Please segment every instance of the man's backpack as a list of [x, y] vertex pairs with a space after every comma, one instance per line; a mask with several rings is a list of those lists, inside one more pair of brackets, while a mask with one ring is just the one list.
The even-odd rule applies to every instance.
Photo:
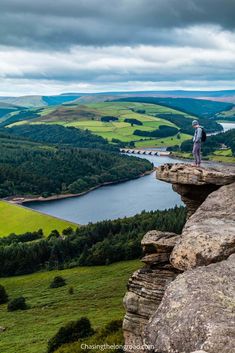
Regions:
[[207, 138], [207, 136], [206, 132], [204, 128], [202, 128], [202, 131], [201, 142], [205, 142]]

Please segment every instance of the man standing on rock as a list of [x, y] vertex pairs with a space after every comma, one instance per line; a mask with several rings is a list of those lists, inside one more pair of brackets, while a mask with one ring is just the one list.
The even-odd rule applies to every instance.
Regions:
[[197, 120], [193, 120], [192, 125], [195, 130], [194, 136], [193, 139], [193, 151], [192, 151], [195, 161], [195, 166], [200, 167], [201, 161], [201, 149], [202, 133], [202, 129], [199, 124]]

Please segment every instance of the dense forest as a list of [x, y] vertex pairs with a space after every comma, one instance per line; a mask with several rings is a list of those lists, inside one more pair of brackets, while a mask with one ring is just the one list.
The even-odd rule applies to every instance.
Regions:
[[234, 103], [220, 102], [209, 100], [202, 99], [184, 98], [172, 98], [168, 97], [164, 98], [158, 97], [129, 97], [127, 98], [121, 98], [116, 101], [122, 101], [139, 102], [146, 103], [157, 104], [181, 111], [201, 118], [213, 118], [217, 114], [221, 112], [230, 110], [234, 107]]
[[42, 230], [32, 233], [28, 233], [16, 236], [12, 235], [0, 240], [0, 276], [7, 276], [31, 273], [43, 269], [57, 269], [68, 268], [79, 266], [103, 265], [123, 260], [135, 259], [141, 257], [141, 247], [140, 242], [144, 234], [148, 231], [154, 229], [181, 233], [183, 227], [186, 219], [186, 215], [185, 208], [181, 207], [174, 207], [176, 208], [163, 211], [142, 212], [141, 214], [132, 217], [121, 219], [104, 221], [93, 224], [82, 226], [75, 231], [69, 228], [64, 230], [63, 234], [59, 234], [57, 230], [53, 231], [47, 239], [42, 238]]
[[[133, 157], [122, 155], [108, 147], [107, 150], [73, 147], [62, 145], [41, 144], [18, 138], [12, 135], [8, 135], [0, 134], [0, 146], [1, 150], [0, 159], [0, 197], [4, 197], [14, 195], [41, 195], [45, 197], [55, 194], [66, 193], [80, 193], [86, 191], [95, 186], [108, 182], [116, 182], [137, 177], [147, 171], [151, 170], [153, 166], [149, 161]], [[41, 136], [36, 134], [38, 139], [46, 139], [54, 141], [59, 141], [59, 135], [51, 135], [43, 134], [42, 128]], [[71, 140], [71, 143], [77, 144]]]
[[140, 126], [144, 124], [140, 121], [141, 120], [131, 118], [128, 118], [124, 119], [124, 122], [131, 124], [132, 126], [135, 125], [139, 125]]
[[118, 121], [119, 119], [117, 117], [111, 116], [102, 116], [100, 120], [103, 122]]
[[95, 148], [105, 150], [114, 151], [118, 151], [118, 148], [114, 146], [109, 144], [107, 140], [97, 135], [93, 134], [87, 130], [82, 130], [77, 128], [71, 127], [64, 127], [60, 125], [48, 125], [44, 124], [34, 125], [29, 125], [25, 125], [13, 126], [13, 127], [0, 130], [0, 132], [22, 137], [37, 142], [46, 143], [50, 143], [75, 147], [86, 148]]
[[[205, 157], [206, 156], [221, 148], [222, 143], [223, 144], [228, 147], [231, 148], [233, 155], [235, 155], [235, 128], [224, 133], [221, 133], [216, 135], [208, 136], [206, 141], [202, 146], [202, 153]], [[182, 143], [181, 147], [181, 151], [184, 152], [191, 152], [193, 144], [192, 140], [187, 140]]]

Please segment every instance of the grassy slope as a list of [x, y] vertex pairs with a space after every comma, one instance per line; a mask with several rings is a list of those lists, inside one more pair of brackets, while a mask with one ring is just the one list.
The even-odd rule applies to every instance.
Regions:
[[218, 162], [220, 162], [235, 163], [235, 158], [232, 154], [232, 153], [231, 149], [226, 149], [224, 150], [219, 150], [215, 151], [212, 155], [209, 156], [210, 160]]
[[[64, 126], [72, 126], [83, 129], [88, 129], [94, 133], [110, 140], [115, 138], [125, 142], [144, 140], [144, 137], [132, 135], [136, 129], [148, 131], [152, 131], [159, 128], [159, 125], [177, 126], [166, 120], [155, 116], [155, 115], [165, 113], [173, 113], [182, 114], [191, 118], [191, 116], [170, 108], [152, 104], [121, 102], [106, 102], [102, 103], [93, 103], [79, 106], [59, 107], [54, 112], [50, 110], [48, 116], [43, 110], [41, 114], [41, 118], [33, 120], [29, 123], [43, 123], [60, 124]], [[172, 140], [166, 139], [146, 139], [148, 148], [149, 147], [171, 145], [179, 144], [179, 141], [174, 136]], [[105, 123], [100, 121], [100, 118], [106, 115], [111, 115], [119, 118], [119, 122], [109, 122]], [[133, 126], [123, 121], [127, 118], [132, 118], [137, 119], [144, 124], [141, 126]], [[140, 109], [145, 110], [145, 114], [135, 112]], [[93, 116], [85, 117], [89, 111]], [[184, 135], [182, 141], [188, 138], [188, 135]], [[27, 123], [27, 121], [23, 121], [15, 124], [20, 124]], [[141, 147], [138, 145], [138, 141], [136, 146]]]
[[56, 229], [60, 231], [70, 226], [74, 228], [78, 226], [70, 222], [66, 221], [50, 216], [16, 205], [0, 200], [0, 215], [1, 213], [0, 222], [0, 237], [9, 235], [11, 233], [21, 234], [28, 231], [35, 231], [39, 229], [43, 229], [45, 235], [49, 235], [52, 230]]
[[147, 140], [136, 142], [135, 145], [138, 148], [144, 148], [157, 147], [181, 145], [182, 142], [186, 140], [192, 139], [192, 135], [191, 137], [190, 135], [181, 133], [180, 136], [182, 138], [178, 139], [177, 136], [177, 135], [169, 137], [156, 139], [152, 140]]
[[[0, 279], [0, 283], [5, 287], [11, 297], [16, 297], [22, 295], [26, 297], [27, 303], [32, 307], [26, 311], [7, 312], [5, 304], [0, 306], [0, 324], [8, 329], [1, 334], [0, 347], [0, 352], [9, 353], [45, 353], [48, 339], [55, 334], [58, 329], [64, 324], [71, 320], [77, 319], [82, 316], [86, 316], [91, 320], [92, 324], [95, 328], [101, 327], [108, 322], [114, 319], [119, 319], [123, 317], [124, 311], [122, 302], [128, 279], [133, 272], [140, 267], [139, 261], [135, 260], [113, 264], [108, 266], [92, 267], [83, 267], [60, 271], [43, 272], [30, 275]], [[56, 289], [49, 289], [48, 287], [54, 276], [59, 274], [64, 277], [69, 285]], [[68, 289], [71, 284], [74, 288], [74, 295], [68, 295]]]
[[228, 111], [224, 111], [217, 114], [218, 118], [219, 121], [217, 122], [222, 121], [220, 122], [225, 122], [227, 118], [227, 120], [228, 122], [235, 121], [235, 107], [232, 108], [232, 109]]
[[[233, 154], [232, 153], [231, 149], [228, 149], [224, 150], [218, 150], [216, 151], [212, 154], [205, 157], [202, 156], [202, 160], [208, 160], [216, 162], [227, 163], [235, 163], [235, 157], [231, 155]], [[177, 157], [182, 158], [193, 159], [193, 157], [192, 153], [180, 152], [174, 152], [174, 155]]]

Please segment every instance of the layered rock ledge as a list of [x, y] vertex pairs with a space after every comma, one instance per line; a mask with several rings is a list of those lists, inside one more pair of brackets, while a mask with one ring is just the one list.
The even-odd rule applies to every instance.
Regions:
[[172, 184], [173, 190], [180, 194], [183, 201], [187, 207], [188, 211], [188, 217], [190, 217], [202, 203], [207, 197], [210, 193], [216, 190], [220, 187], [235, 182], [235, 166], [224, 167], [226, 166], [205, 168], [194, 167], [188, 164], [176, 164], [166, 164], [161, 166], [156, 169], [156, 175], [157, 179], [167, 182]]
[[123, 328], [125, 341], [129, 348], [127, 351], [133, 353], [142, 353], [146, 351], [140, 347], [143, 345], [143, 334], [149, 319], [156, 310], [161, 302], [166, 288], [169, 283], [174, 280], [179, 272], [178, 270], [173, 268], [169, 262], [170, 254], [175, 244], [178, 239], [178, 235], [171, 233], [165, 233], [157, 231], [151, 231], [146, 234], [142, 241], [142, 245], [144, 253], [145, 254], [142, 260], [146, 265], [141, 269], [136, 271], [129, 280], [128, 285], [128, 291], [124, 298], [124, 306], [126, 310], [126, 313], [123, 324]]
[[144, 267], [133, 274], [129, 281], [127, 294], [124, 299], [126, 314], [123, 325], [124, 330], [125, 344], [130, 347], [125, 352], [136, 353], [229, 353], [235, 351], [235, 219], [235, 168], [231, 167], [220, 170], [216, 168], [197, 168], [187, 165], [178, 164], [174, 165], [168, 164], [157, 168], [157, 178], [173, 184], [173, 189], [180, 193], [189, 210], [189, 217], [181, 235], [156, 231], [147, 232], [142, 241]]

